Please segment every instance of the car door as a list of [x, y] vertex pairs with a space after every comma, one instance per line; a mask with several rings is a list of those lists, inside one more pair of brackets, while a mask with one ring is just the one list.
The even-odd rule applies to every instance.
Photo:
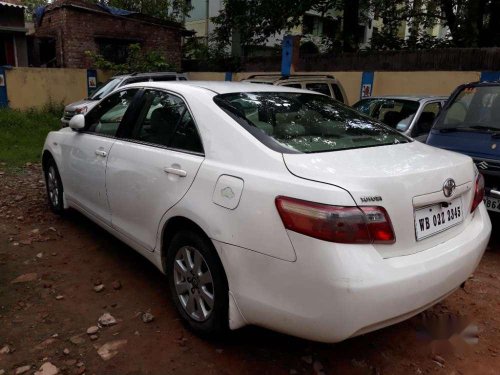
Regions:
[[63, 180], [66, 196], [78, 206], [107, 224], [111, 224], [111, 218], [105, 185], [105, 178], [107, 158], [116, 138], [117, 130], [125, 120], [127, 111], [138, 90], [134, 89], [120, 91], [107, 97], [86, 115], [86, 127], [81, 132], [73, 132], [67, 142], [62, 146]]
[[204, 159], [202, 143], [193, 118], [185, 102], [178, 96], [164, 91], [151, 89], [145, 91], [135, 124], [127, 138], [117, 140], [113, 146], [108, 161], [106, 176], [107, 191], [112, 217], [113, 227], [148, 250], [154, 250], [158, 228], [162, 216], [183, 197], [191, 185]]

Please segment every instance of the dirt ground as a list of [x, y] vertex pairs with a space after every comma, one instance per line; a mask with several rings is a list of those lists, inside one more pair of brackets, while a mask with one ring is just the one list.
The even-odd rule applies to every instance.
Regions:
[[[500, 374], [500, 231], [496, 230], [481, 264], [465, 286], [424, 314], [403, 323], [333, 345], [314, 343], [254, 327], [248, 327], [232, 333], [222, 341], [207, 341], [191, 334], [180, 321], [168, 297], [165, 277], [137, 253], [76, 212], [71, 212], [62, 219], [54, 215], [47, 208], [40, 166], [32, 164], [19, 173], [0, 172], [0, 374], [14, 374], [25, 365], [26, 374], [32, 374], [45, 363], [43, 375], [52, 373], [48, 361], [65, 374], [310, 374]], [[477, 326], [479, 339], [476, 344], [452, 345], [432, 345], [419, 334], [418, 324], [425, 317], [439, 319], [468, 318]], [[98, 318], [107, 311], [118, 321], [115, 325], [101, 328], [93, 338], [87, 334], [87, 328], [97, 325]], [[147, 311], [155, 317], [153, 321], [145, 323], [141, 317]], [[93, 288], [102, 283], [105, 289], [97, 293]], [[104, 360], [99, 353], [111, 358]]]

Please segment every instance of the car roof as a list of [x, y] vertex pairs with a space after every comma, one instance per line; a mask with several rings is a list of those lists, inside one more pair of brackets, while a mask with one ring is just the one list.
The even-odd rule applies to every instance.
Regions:
[[142, 77], [149, 77], [168, 76], [177, 76], [177, 75], [181, 76], [185, 76], [185, 73], [171, 72], [150, 72], [148, 73], [134, 73], [118, 75], [111, 77], [113, 78], [117, 78]]
[[210, 91], [217, 94], [222, 94], [244, 92], [298, 92], [312, 94], [323, 95], [309, 90], [298, 89], [289, 87], [269, 85], [265, 85], [256, 83], [244, 82], [218, 81], [169, 81], [165, 82], [142, 82], [130, 84], [122, 87], [136, 87], [134, 86], [169, 89], [177, 91], [196, 90], [203, 90]]
[[315, 81], [319, 80], [338, 81], [334, 76], [330, 75], [307, 74], [301, 75], [297, 74], [293, 74], [289, 76], [283, 76], [279, 74], [258, 74], [254, 75], [251, 75], [242, 81], [247, 81], [269, 83], [274, 83], [280, 81], [308, 81], [315, 80]]
[[405, 100], [415, 101], [434, 100], [444, 100], [448, 99], [448, 96], [425, 95], [384, 95], [382, 96], [372, 96], [361, 99], [361, 100], [370, 99], [384, 99]]

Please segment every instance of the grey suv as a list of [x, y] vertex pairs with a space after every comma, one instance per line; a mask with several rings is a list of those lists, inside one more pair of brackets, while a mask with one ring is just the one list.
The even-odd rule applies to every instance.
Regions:
[[120, 75], [114, 76], [98, 88], [87, 98], [70, 104], [65, 107], [61, 123], [62, 127], [67, 127], [72, 117], [77, 114], [84, 114], [91, 110], [101, 99], [111, 92], [122, 86], [132, 83], [151, 81], [178, 81], [187, 80], [187, 75], [183, 73], [169, 72], [156, 72], [152, 73], [135, 73], [124, 75]]

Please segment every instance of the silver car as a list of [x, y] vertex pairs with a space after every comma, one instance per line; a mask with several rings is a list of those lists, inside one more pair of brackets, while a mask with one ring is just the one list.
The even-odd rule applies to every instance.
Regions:
[[65, 107], [61, 123], [62, 127], [67, 127], [72, 117], [77, 114], [85, 114], [98, 104], [98, 102], [108, 94], [122, 86], [132, 83], [158, 81], [176, 81], [188, 80], [187, 75], [183, 73], [169, 72], [156, 72], [152, 73], [136, 73], [114, 76], [98, 88], [87, 98], [70, 104]]
[[444, 105], [448, 97], [442, 96], [379, 96], [364, 98], [352, 106], [360, 112], [378, 120], [406, 135], [421, 141], [425, 141], [435, 119]]

